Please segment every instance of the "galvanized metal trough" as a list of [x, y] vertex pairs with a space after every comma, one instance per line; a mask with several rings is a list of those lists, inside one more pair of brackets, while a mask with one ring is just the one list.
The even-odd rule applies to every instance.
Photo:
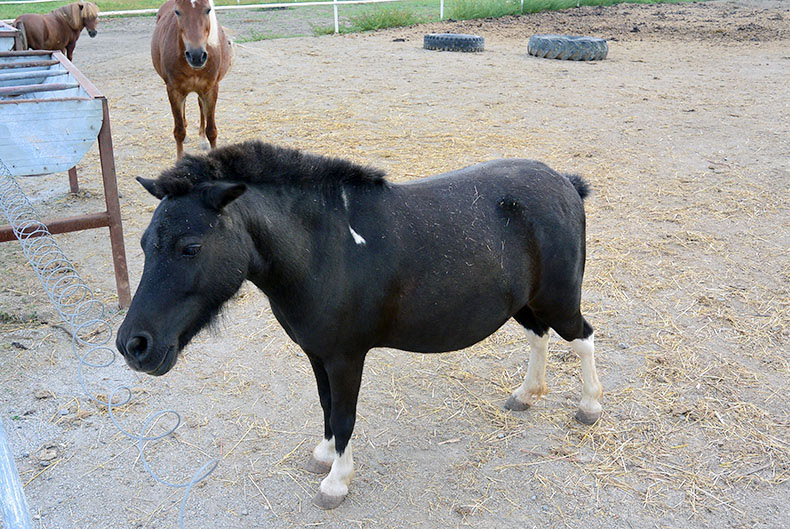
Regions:
[[[60, 52], [30, 50], [26, 51], [0, 51], [0, 158], [14, 176], [28, 176], [48, 174], [68, 171], [71, 191], [76, 193], [79, 189], [75, 166], [98, 139], [98, 143], [106, 207], [107, 211], [45, 221], [50, 233], [55, 234], [102, 227], [109, 227], [119, 302], [122, 308], [130, 304], [130, 294], [118, 195], [107, 100], [89, 80]], [[0, 231], [0, 242], [15, 240], [15, 235], [9, 226], [1, 226]]]
[[4, 22], [0, 21], [0, 51], [9, 51], [15, 49], [22, 49], [22, 36], [20, 31]]

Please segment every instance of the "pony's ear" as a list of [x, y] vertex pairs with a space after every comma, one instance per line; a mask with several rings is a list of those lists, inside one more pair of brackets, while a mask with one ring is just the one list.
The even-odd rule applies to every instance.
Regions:
[[201, 198], [205, 205], [215, 210], [219, 211], [243, 194], [248, 187], [242, 183], [215, 182], [205, 187], [201, 191]]
[[153, 179], [148, 179], [140, 177], [137, 177], [136, 180], [152, 195], [158, 199], [161, 200], [165, 195], [158, 184], [157, 180]]
[[66, 20], [70, 27], [76, 31], [80, 31], [83, 27], [82, 20], [82, 15], [81, 11], [84, 5], [78, 3], [74, 3], [67, 6], [66, 16]]

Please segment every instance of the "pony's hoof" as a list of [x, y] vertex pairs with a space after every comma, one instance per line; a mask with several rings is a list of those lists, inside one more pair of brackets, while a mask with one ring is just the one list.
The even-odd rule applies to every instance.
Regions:
[[591, 425], [597, 422], [601, 415], [601, 411], [595, 412], [588, 412], [581, 409], [578, 409], [575, 415], [575, 419], [579, 422], [586, 425]]
[[210, 144], [208, 140], [207, 139], [203, 139], [200, 143], [199, 148], [203, 151], [209, 152], [210, 148]]
[[316, 474], [327, 474], [331, 469], [332, 465], [331, 461], [330, 463], [323, 462], [317, 459], [312, 455], [306, 464], [304, 468], [309, 472]]
[[513, 396], [511, 396], [504, 405], [505, 409], [513, 411], [524, 411], [530, 408], [529, 404], [521, 402]]
[[314, 505], [324, 510], [329, 510], [334, 509], [340, 505], [344, 500], [346, 496], [331, 496], [319, 490], [314, 497], [313, 500]]

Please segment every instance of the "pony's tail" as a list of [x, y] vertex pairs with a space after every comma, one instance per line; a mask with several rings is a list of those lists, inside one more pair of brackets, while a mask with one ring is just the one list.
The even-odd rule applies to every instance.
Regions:
[[565, 175], [574, 187], [579, 195], [581, 199], [585, 199], [590, 194], [591, 190], [589, 184], [580, 175], [574, 174], [565, 174]]
[[21, 50], [16, 50], [19, 51], [28, 50], [28, 41], [24, 24], [20, 21], [16, 21], [11, 25], [20, 31], [21, 37], [21, 46], [22, 46]]

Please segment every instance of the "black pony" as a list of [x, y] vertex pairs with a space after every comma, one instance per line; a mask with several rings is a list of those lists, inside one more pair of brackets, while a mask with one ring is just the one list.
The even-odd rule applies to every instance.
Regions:
[[353, 429], [364, 360], [371, 347], [388, 347], [424, 353], [452, 351], [467, 347], [491, 335], [512, 316], [527, 329], [531, 347], [526, 379], [504, 405], [511, 410], [525, 410], [547, 392], [544, 378], [549, 327], [555, 330], [581, 358], [583, 389], [577, 419], [590, 425], [600, 417], [602, 388], [595, 371], [592, 329], [579, 312], [585, 256], [585, 218], [582, 200], [589, 191], [581, 177], [561, 175], [540, 162], [515, 159], [494, 161], [401, 185], [389, 183], [380, 170], [258, 142], [248, 142], [214, 150], [206, 156], [187, 156], [155, 180], [137, 178], [161, 202], [142, 238], [145, 260], [142, 279], [117, 337], [117, 347], [133, 369], [163, 376], [174, 366], [180, 350], [210, 321], [248, 278], [268, 296], [272, 311], [291, 339], [301, 346], [312, 363], [324, 416], [324, 438], [315, 448], [307, 468], [315, 472], [329, 472], [314, 500], [320, 508], [334, 508], [345, 498], [354, 469], [349, 442]]

